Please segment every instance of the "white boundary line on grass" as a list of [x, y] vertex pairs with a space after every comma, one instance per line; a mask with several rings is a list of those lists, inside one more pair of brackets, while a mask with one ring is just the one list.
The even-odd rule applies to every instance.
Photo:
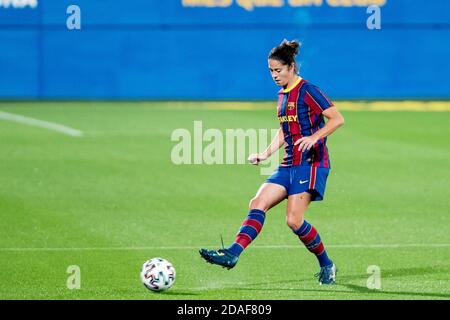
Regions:
[[4, 120], [16, 122], [28, 125], [47, 129], [59, 132], [68, 135], [75, 137], [80, 137], [83, 135], [82, 131], [75, 129], [59, 124], [31, 118], [20, 115], [13, 114], [1, 111], [0, 112], [0, 120]]
[[[69, 247], [65, 248], [61, 247], [37, 248], [0, 248], [0, 252], [11, 251], [11, 252], [30, 251], [123, 251], [156, 250], [192, 250], [202, 248], [212, 248], [217, 246], [210, 245], [208, 246], [163, 246], [159, 247], [155, 246], [149, 247], [79, 247]], [[349, 244], [327, 245], [326, 248], [360, 248], [364, 249], [373, 248], [430, 248], [428, 247], [437, 248], [446, 248], [450, 247], [450, 243], [444, 243], [442, 244]], [[301, 245], [268, 245], [264, 246], [251, 246], [255, 249], [290, 249], [301, 248]]]

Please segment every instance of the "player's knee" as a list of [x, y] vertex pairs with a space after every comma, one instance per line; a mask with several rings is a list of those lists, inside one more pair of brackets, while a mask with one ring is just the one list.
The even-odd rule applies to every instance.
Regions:
[[294, 216], [288, 215], [287, 214], [286, 221], [286, 222], [288, 226], [291, 230], [295, 231], [299, 229], [303, 223], [303, 219], [300, 219]]
[[266, 212], [268, 208], [267, 207], [266, 203], [259, 197], [254, 197], [256, 198], [252, 198], [249, 203], [249, 208], [250, 210], [254, 209], [258, 209]]

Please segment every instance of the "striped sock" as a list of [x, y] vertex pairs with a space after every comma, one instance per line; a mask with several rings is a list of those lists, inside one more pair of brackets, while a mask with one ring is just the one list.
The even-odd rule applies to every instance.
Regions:
[[327, 255], [326, 251], [322, 242], [320, 236], [315, 228], [305, 220], [300, 228], [294, 232], [299, 238], [307, 248], [310, 252], [314, 253], [319, 261], [320, 267], [331, 265], [333, 263]]
[[244, 221], [236, 237], [234, 242], [228, 249], [233, 255], [239, 256], [242, 252], [257, 236], [260, 232], [263, 226], [265, 219], [265, 212], [261, 210], [257, 209], [253, 209], [249, 211], [247, 218]]

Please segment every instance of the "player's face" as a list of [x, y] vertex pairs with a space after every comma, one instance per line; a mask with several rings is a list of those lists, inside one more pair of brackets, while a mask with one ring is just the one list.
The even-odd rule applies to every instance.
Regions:
[[271, 59], [269, 59], [268, 62], [271, 75], [276, 84], [280, 86], [285, 86], [287, 85], [289, 80], [294, 74], [294, 67], [293, 65], [290, 67], [277, 60]]

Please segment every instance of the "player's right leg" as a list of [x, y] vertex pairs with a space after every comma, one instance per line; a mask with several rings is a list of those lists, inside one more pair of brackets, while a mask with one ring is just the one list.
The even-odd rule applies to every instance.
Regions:
[[232, 245], [227, 248], [216, 250], [199, 249], [200, 255], [209, 263], [220, 265], [229, 269], [233, 268], [236, 264], [240, 255], [243, 251], [256, 237], [260, 232], [263, 226], [266, 212], [271, 208], [279, 203], [287, 197], [287, 191], [282, 185], [274, 183], [266, 183], [261, 186], [256, 195], [249, 203], [249, 212], [240, 229]]

